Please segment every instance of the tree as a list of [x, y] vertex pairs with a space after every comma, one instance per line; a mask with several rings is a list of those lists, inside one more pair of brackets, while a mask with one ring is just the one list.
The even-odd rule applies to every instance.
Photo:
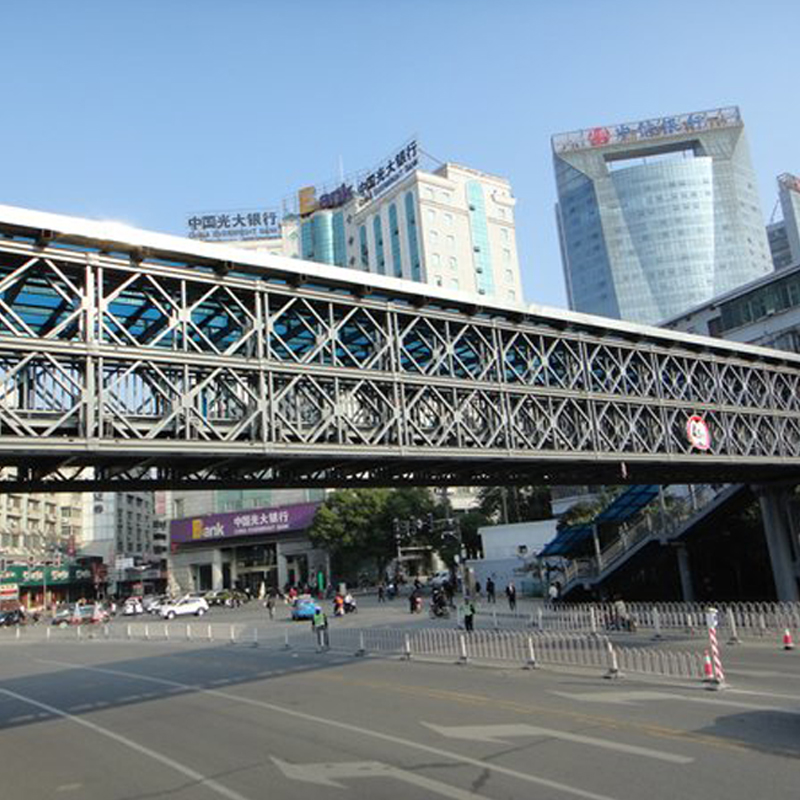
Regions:
[[[381, 489], [344, 489], [332, 493], [319, 509], [309, 530], [309, 537], [314, 545], [329, 550], [335, 574], [349, 579], [356, 578], [361, 570], [375, 571], [381, 576], [397, 553], [397, 541], [395, 537], [395, 520], [407, 521], [418, 519], [426, 523], [429, 515], [437, 514], [437, 507], [429, 489], [412, 487], [395, 490]], [[411, 532], [412, 538], [419, 543], [428, 543], [431, 527], [424, 525]]]
[[549, 487], [545, 486], [527, 486], [525, 487], [484, 487], [479, 494], [479, 510], [486, 517], [493, 521], [500, 521], [506, 523], [515, 523], [552, 518], [551, 495]]
[[391, 559], [394, 552], [395, 545], [391, 528], [384, 528], [385, 513], [389, 492], [385, 489], [343, 489], [330, 495], [317, 512], [308, 533], [313, 545], [327, 549], [332, 559], [335, 573], [354, 578], [367, 562], [376, 567], [380, 572]]

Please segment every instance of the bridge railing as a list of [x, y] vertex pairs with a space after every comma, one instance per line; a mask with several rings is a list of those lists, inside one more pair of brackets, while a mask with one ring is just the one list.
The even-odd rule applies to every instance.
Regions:
[[599, 562], [597, 556], [585, 557], [572, 560], [565, 569], [564, 591], [567, 591], [578, 582], [599, 577], [643, 542], [655, 539], [669, 540], [682, 531], [685, 524], [697, 515], [703, 513], [731, 485], [704, 484], [691, 487], [687, 495], [668, 494], [664, 506], [644, 513], [631, 524], [621, 528], [615, 539], [601, 549]]

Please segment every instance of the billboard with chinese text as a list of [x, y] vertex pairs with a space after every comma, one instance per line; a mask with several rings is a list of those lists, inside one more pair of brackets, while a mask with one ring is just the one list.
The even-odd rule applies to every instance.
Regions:
[[277, 210], [257, 210], [248, 210], [193, 213], [186, 220], [187, 235], [191, 239], [222, 242], [227, 241], [240, 241], [276, 238], [281, 235], [280, 216]]
[[174, 520], [170, 524], [170, 536], [172, 545], [199, 543], [210, 543], [245, 536], [272, 534], [304, 530], [309, 527], [320, 504], [315, 502], [295, 505], [253, 509]]
[[711, 110], [657, 118], [640, 121], [597, 127], [552, 136], [553, 150], [558, 153], [629, 143], [655, 140], [667, 137], [694, 133], [708, 130], [742, 125], [739, 107], [728, 107]]

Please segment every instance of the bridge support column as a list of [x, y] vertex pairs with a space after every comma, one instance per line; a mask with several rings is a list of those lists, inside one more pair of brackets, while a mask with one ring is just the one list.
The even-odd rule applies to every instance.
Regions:
[[695, 598], [690, 565], [689, 554], [686, 545], [682, 544], [675, 546], [681, 586], [682, 598], [684, 602], [694, 602]]
[[219, 591], [223, 589], [223, 578], [222, 553], [220, 549], [214, 549], [212, 556], [211, 570], [212, 586], [212, 590]]
[[798, 543], [793, 537], [789, 504], [793, 488], [784, 486], [757, 486], [756, 490], [760, 503], [764, 528], [778, 601], [800, 601], [800, 592], [798, 588], [797, 563], [798, 559]]

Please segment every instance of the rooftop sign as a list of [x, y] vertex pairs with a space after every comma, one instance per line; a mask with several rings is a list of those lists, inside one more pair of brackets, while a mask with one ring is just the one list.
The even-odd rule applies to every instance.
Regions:
[[552, 137], [552, 145], [555, 153], [560, 153], [636, 142], [649, 141], [695, 133], [708, 130], [740, 126], [742, 124], [739, 110], [736, 106], [704, 111], [598, 127], [559, 134]]
[[332, 187], [307, 186], [298, 191], [298, 208], [300, 216], [305, 216], [321, 209], [332, 209], [344, 205], [357, 195], [366, 200], [374, 200], [383, 195], [419, 165], [419, 147], [416, 139], [411, 139], [388, 157], [382, 160], [374, 169], [359, 172], [348, 178], [341, 180], [339, 185]]
[[186, 220], [187, 238], [218, 242], [268, 239], [280, 237], [280, 216], [277, 210], [248, 210], [192, 213]]

